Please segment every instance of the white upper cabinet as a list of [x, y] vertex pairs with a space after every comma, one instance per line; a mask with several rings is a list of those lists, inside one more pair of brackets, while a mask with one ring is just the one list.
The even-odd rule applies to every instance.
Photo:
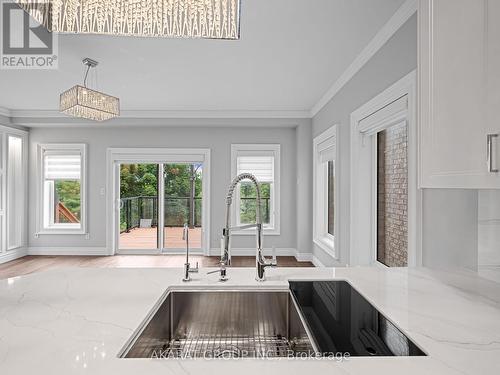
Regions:
[[419, 152], [420, 186], [426, 188], [500, 188], [500, 160], [500, 0], [420, 0], [419, 13], [419, 117], [420, 127]]
[[500, 90], [500, 0], [489, 0], [487, 3], [487, 16], [486, 39], [487, 58], [486, 63], [486, 82], [487, 88], [486, 97], [487, 115], [486, 124], [486, 129], [491, 139], [491, 145], [492, 161], [488, 168], [495, 170], [496, 168], [499, 172], [493, 172], [497, 175], [496, 183], [496, 187], [500, 186]]

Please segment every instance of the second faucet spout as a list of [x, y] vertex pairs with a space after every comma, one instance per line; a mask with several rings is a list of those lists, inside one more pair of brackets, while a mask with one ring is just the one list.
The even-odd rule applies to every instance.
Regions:
[[184, 224], [183, 230], [183, 234], [182, 238], [186, 243], [186, 260], [184, 266], [184, 276], [182, 280], [185, 282], [187, 282], [191, 280], [190, 273], [197, 273], [198, 271], [198, 261], [195, 268], [191, 268], [189, 260], [189, 228], [187, 224]]

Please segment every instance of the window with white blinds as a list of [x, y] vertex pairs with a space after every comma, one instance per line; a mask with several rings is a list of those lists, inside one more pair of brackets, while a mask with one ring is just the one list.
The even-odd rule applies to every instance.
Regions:
[[82, 157], [80, 153], [70, 154], [68, 151], [68, 154], [54, 154], [46, 153], [44, 157], [44, 167], [45, 179], [52, 180], [60, 179], [73, 180], [79, 180], [81, 177], [81, 159]]
[[85, 144], [50, 144], [48, 145], [39, 145], [39, 162], [41, 178], [39, 192], [40, 212], [38, 234], [50, 233], [71, 234], [86, 234], [86, 211], [85, 171], [86, 149]]
[[238, 174], [245, 173], [250, 173], [254, 175], [260, 182], [274, 182], [274, 156], [237, 156], [237, 166]]
[[[243, 173], [249, 173], [255, 176], [259, 182], [261, 197], [261, 211], [265, 234], [280, 234], [279, 202], [280, 184], [279, 177], [280, 155], [280, 145], [272, 144], [232, 144], [232, 178]], [[233, 215], [234, 221], [238, 226], [254, 223], [256, 219], [255, 215], [256, 211], [256, 190], [252, 183], [248, 181], [242, 181], [236, 190]], [[252, 229], [233, 232], [235, 234], [253, 234]]]

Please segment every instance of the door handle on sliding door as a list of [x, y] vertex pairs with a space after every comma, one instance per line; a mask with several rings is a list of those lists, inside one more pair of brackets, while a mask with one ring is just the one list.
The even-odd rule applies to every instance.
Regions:
[[498, 133], [494, 134], [488, 134], [487, 137], [487, 154], [488, 172], [491, 173], [498, 173], [499, 169], [495, 167], [495, 159], [496, 153], [495, 155], [493, 144], [494, 144], [493, 140], [499, 137]]

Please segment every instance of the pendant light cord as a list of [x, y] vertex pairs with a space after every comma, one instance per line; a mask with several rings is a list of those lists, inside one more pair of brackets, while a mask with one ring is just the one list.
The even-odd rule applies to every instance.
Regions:
[[87, 79], [87, 78], [89, 71], [91, 67], [92, 66], [88, 65], [87, 68], [84, 79], [84, 87], [87, 88], [87, 83], [86, 85]]

